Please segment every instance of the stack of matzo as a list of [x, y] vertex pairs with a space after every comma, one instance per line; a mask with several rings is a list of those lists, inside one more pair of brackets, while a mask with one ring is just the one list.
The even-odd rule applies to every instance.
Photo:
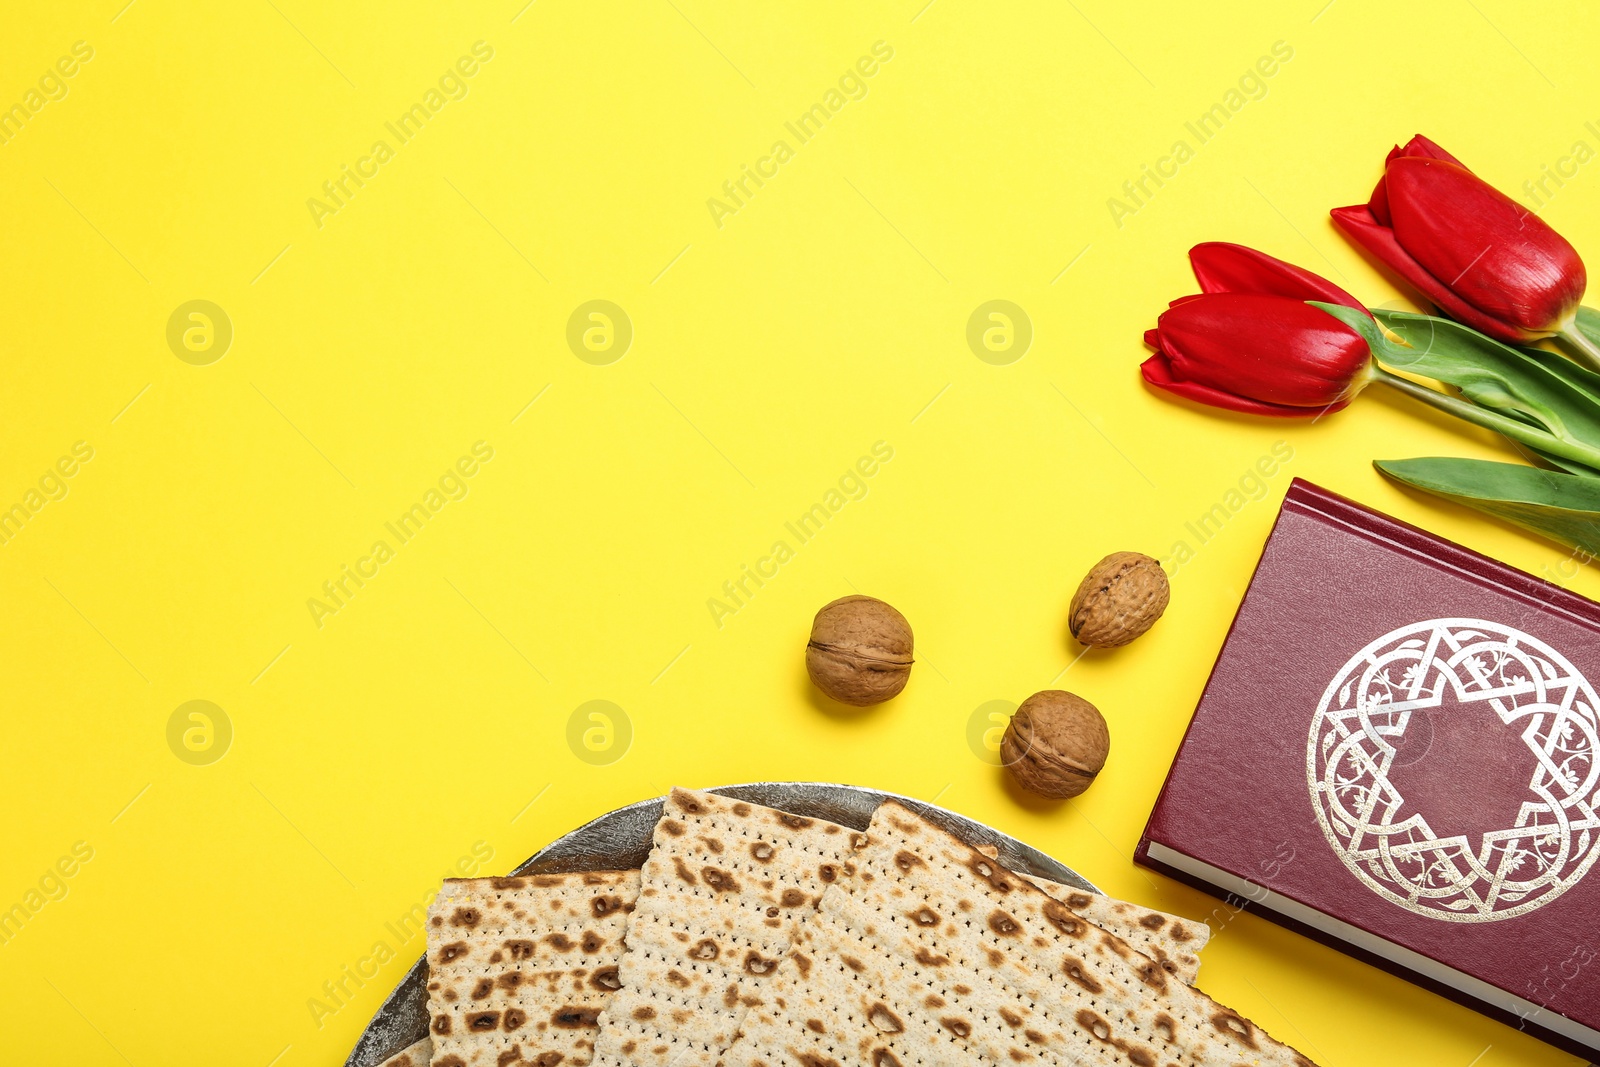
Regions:
[[[451, 881], [430, 914], [430, 1011], [434, 1028], [433, 1067], [503, 1067], [515, 1063], [609, 1067], [900, 1067], [965, 1062], [1130, 1064], [1134, 1067], [1227, 1064], [1307, 1065], [1305, 1060], [1190, 988], [1209, 929], [1202, 925], [1052, 883], [1018, 877], [895, 803], [882, 806], [867, 833], [711, 794], [675, 789], [666, 801], [644, 872]], [[521, 931], [473, 925], [473, 938], [457, 938], [450, 924], [458, 906], [519, 918]], [[549, 947], [515, 968], [524, 978], [508, 980], [498, 974], [511, 940]], [[576, 932], [590, 933], [591, 955], [568, 957]], [[921, 923], [938, 907], [955, 920]], [[582, 900], [616, 900], [585, 913]]]
[[599, 1014], [618, 985], [618, 963], [623, 951], [623, 929], [639, 891], [639, 871], [448, 880], [428, 913], [428, 994], [433, 1067], [502, 1067], [519, 1062], [546, 1067], [587, 1063], [590, 1057]]
[[[751, 1008], [766, 1002], [780, 961], [813, 918], [825, 893], [857, 879], [859, 858], [870, 836], [841, 826], [711, 794], [675, 789], [667, 799], [643, 875], [643, 887], [626, 932], [627, 948], [619, 972], [623, 985], [602, 1015], [594, 1062], [599, 1067], [716, 1067]], [[1204, 926], [1043, 882], [1081, 921], [1135, 942], [1181, 983], [1191, 980], [1200, 963], [1195, 955], [1209, 933]], [[991, 857], [979, 857], [995, 871], [1001, 870]]]
[[881, 805], [867, 831], [869, 842], [852, 857], [858, 873], [824, 893], [817, 914], [798, 931], [794, 948], [743, 1023], [740, 1037], [722, 1058], [727, 1067], [841, 1067], [852, 1064], [888, 1067], [966, 1063], [1230, 1067], [1237, 1064], [1311, 1067], [1308, 1060], [1169, 973], [1124, 940], [1090, 925], [1066, 906], [896, 803]]

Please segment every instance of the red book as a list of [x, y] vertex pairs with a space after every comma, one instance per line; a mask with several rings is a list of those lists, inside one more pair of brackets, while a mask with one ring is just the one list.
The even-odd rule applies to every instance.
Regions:
[[1206, 891], [1238, 899], [1272, 919], [1578, 1054], [1600, 1057], [1600, 801], [1600, 605], [1298, 479], [1292, 485], [1140, 842], [1137, 861]]

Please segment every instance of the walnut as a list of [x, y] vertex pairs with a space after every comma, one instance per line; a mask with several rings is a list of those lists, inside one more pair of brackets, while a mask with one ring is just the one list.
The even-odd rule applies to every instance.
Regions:
[[1160, 617], [1169, 603], [1170, 589], [1167, 577], [1156, 559], [1135, 552], [1116, 552], [1102, 559], [1084, 578], [1073, 597], [1069, 611], [1069, 630], [1082, 645], [1093, 647], [1113, 647], [1127, 644], [1146, 632]]
[[899, 694], [906, 684], [912, 664], [913, 637], [909, 622], [889, 604], [867, 596], [855, 595], [838, 599], [824, 606], [816, 615], [806, 653], [807, 671], [815, 685], [826, 695], [841, 703], [861, 707], [881, 703]]
[[1090, 786], [1107, 759], [1110, 741], [1108, 727], [1101, 713], [1089, 702], [1069, 692], [1049, 689], [1030, 696], [1014, 713], [1002, 738], [1001, 759], [1019, 786], [1031, 792], [1057, 799], [1076, 797]]

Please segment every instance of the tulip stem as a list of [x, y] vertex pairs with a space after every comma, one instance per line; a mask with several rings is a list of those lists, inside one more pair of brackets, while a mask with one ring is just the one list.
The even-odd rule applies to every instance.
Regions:
[[1373, 365], [1373, 377], [1405, 394], [1466, 421], [1494, 431], [1543, 453], [1556, 456], [1600, 471], [1600, 450], [1578, 442], [1555, 436], [1526, 423], [1477, 406], [1467, 401], [1428, 387]]
[[1577, 361], [1584, 363], [1592, 370], [1600, 371], [1600, 347], [1578, 328], [1574, 319], [1555, 335], [1560, 338], [1568, 348], [1581, 358]]

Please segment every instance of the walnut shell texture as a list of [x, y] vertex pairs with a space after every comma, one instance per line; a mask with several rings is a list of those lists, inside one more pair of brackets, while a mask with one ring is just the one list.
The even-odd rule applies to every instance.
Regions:
[[907, 619], [889, 604], [871, 597], [852, 595], [828, 603], [816, 615], [806, 653], [806, 667], [811, 680], [824, 694], [843, 704], [860, 707], [878, 704], [899, 694], [907, 683], [913, 660], [913, 634]]
[[1071, 602], [1069, 613], [1069, 629], [1075, 639], [1089, 647], [1114, 647], [1127, 644], [1148, 631], [1166, 609], [1170, 598], [1169, 582], [1159, 562], [1148, 556], [1135, 552], [1118, 552], [1107, 556], [1094, 566], [1080, 584]]
[[1093, 782], [1109, 755], [1110, 741], [1108, 725], [1099, 711], [1091, 703], [1069, 692], [1048, 689], [1030, 696], [1014, 713], [1003, 737], [1000, 751], [1003, 762], [1019, 786], [1031, 792], [1055, 799], [1071, 798], [1084, 792]]

